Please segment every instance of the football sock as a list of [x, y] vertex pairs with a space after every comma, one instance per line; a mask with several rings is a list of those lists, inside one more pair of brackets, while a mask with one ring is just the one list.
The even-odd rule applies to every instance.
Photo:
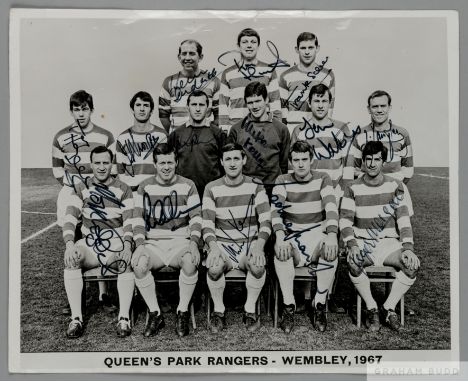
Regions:
[[150, 312], [158, 311], [158, 314], [160, 314], [160, 310], [157, 299], [154, 280], [153, 276], [150, 271], [146, 277], [139, 279], [135, 277], [135, 283], [147, 305]]
[[266, 271], [259, 279], [255, 278], [249, 271], [247, 272], [246, 281], [247, 297], [246, 302], [244, 306], [245, 311], [249, 313], [256, 313], [256, 303], [266, 279]]
[[331, 262], [329, 262], [321, 258], [320, 258], [316, 273], [317, 277], [317, 291], [315, 297], [315, 306], [317, 306], [317, 303], [326, 304], [327, 295], [331, 291], [338, 262], [338, 258]]
[[119, 307], [120, 309], [118, 318], [122, 317], [129, 318], [129, 313], [130, 307], [134, 292], [135, 281], [134, 272], [126, 272], [124, 273], [120, 273], [117, 278], [117, 286], [119, 301]]
[[387, 310], [391, 309], [394, 310], [396, 306], [396, 304], [400, 301], [401, 297], [405, 294], [414, 283], [417, 278], [410, 278], [401, 271], [397, 271], [395, 275], [395, 279], [392, 285], [391, 291], [386, 301], [384, 302], [383, 307]]
[[105, 281], [100, 281], [98, 282], [99, 290], [99, 300], [102, 301], [102, 296], [103, 294], [107, 294], [107, 285]]
[[177, 311], [185, 312], [188, 311], [188, 306], [189, 304], [198, 280], [198, 272], [196, 271], [194, 275], [188, 276], [180, 269], [179, 280], [179, 304], [177, 308]]
[[294, 267], [293, 258], [291, 257], [286, 261], [282, 261], [278, 260], [275, 255], [274, 260], [274, 264], [283, 297], [283, 300], [285, 305], [295, 304], [294, 294], [293, 292], [295, 272]]
[[365, 302], [368, 310], [377, 309], [377, 304], [372, 296], [370, 286], [370, 281], [367, 275], [363, 272], [357, 277], [352, 276], [354, 275], [349, 274], [351, 280], [359, 294]]
[[224, 313], [225, 307], [223, 301], [223, 297], [224, 291], [226, 284], [226, 280], [224, 274], [216, 281], [212, 280], [207, 273], [207, 283], [214, 305], [214, 312]]
[[82, 299], [83, 281], [81, 269], [64, 269], [64, 280], [65, 288], [68, 299], [70, 305], [72, 317], [73, 319], [77, 317], [82, 321], [82, 313], [81, 309]]

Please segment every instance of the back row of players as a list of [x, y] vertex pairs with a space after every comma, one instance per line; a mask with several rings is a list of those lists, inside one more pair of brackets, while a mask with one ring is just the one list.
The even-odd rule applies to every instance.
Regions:
[[[202, 233], [207, 253], [207, 282], [215, 306], [210, 328], [215, 333], [225, 326], [223, 295], [225, 284], [224, 273], [233, 267], [246, 271], [247, 298], [243, 320], [251, 331], [260, 325], [254, 305], [265, 282], [265, 244], [273, 229], [276, 238], [274, 263], [283, 295], [284, 305], [281, 326], [287, 333], [293, 329], [295, 304], [293, 293], [294, 266], [317, 264], [317, 291], [312, 318], [316, 329], [326, 330], [325, 301], [336, 270], [338, 243], [338, 205], [345, 189], [340, 211], [341, 236], [347, 247], [351, 279], [366, 303], [368, 327], [372, 330], [380, 329], [379, 311], [370, 291], [369, 281], [362, 269], [371, 264], [393, 265], [399, 270], [393, 288], [381, 311], [385, 322], [398, 331], [399, 323], [393, 308], [414, 281], [419, 262], [414, 254], [410, 218], [412, 214], [411, 201], [405, 184], [413, 174], [411, 143], [407, 132], [390, 122], [391, 96], [382, 90], [369, 95], [368, 108], [372, 121], [368, 126], [351, 130], [347, 125], [331, 119], [329, 110], [333, 103], [333, 74], [322, 67], [310, 72], [319, 45], [312, 33], [302, 33], [297, 40], [300, 64], [283, 73], [281, 82], [302, 83], [307, 100], [298, 107], [297, 85], [286, 97], [287, 121], [303, 112], [291, 138], [287, 126], [275, 117], [275, 95], [270, 88], [276, 80], [276, 72], [259, 69], [256, 53], [260, 39], [255, 31], [248, 29], [241, 32], [237, 41], [244, 61], [222, 72], [219, 119], [216, 115], [216, 77], [197, 80], [208, 72], [198, 70], [198, 62], [202, 57], [201, 46], [194, 40], [182, 42], [179, 53], [183, 71], [165, 81], [160, 99], [160, 119], [167, 131], [149, 122], [155, 103], [147, 92], [137, 92], [130, 102], [135, 124], [120, 135], [115, 143], [111, 133], [91, 123], [93, 99], [86, 91], [75, 92], [70, 99], [70, 109], [75, 122], [55, 135], [53, 146], [53, 172], [63, 185], [57, 204], [58, 223], [62, 226], [66, 245], [64, 279], [73, 317], [66, 335], [77, 338], [83, 331], [81, 309], [82, 269], [104, 265], [104, 269], [120, 266], [118, 285], [120, 309], [117, 330], [119, 336], [129, 335], [131, 331], [128, 313], [135, 283], [151, 311], [144, 335], [155, 335], [165, 325], [157, 301], [152, 271], [168, 265], [181, 269], [179, 280], [180, 293], [176, 329], [179, 336], [188, 334], [188, 305], [198, 279], [199, 250]], [[296, 75], [305, 70], [309, 78], [322, 76], [314, 86], [304, 84]], [[253, 67], [265, 77], [247, 77], [242, 70]], [[75, 228], [81, 220], [83, 239], [76, 241]], [[183, 74], [192, 90], [179, 90]], [[227, 128], [223, 123], [224, 107], [230, 110]], [[164, 102], [164, 88], [172, 99]], [[324, 83], [329, 76], [331, 88]]]

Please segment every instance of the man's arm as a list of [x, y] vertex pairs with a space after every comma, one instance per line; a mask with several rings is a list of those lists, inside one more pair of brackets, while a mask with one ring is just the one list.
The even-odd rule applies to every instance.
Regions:
[[214, 81], [213, 88], [212, 105], [211, 109], [213, 117], [213, 123], [219, 126], [219, 106], [220, 90], [221, 84], [220, 80], [216, 77], [211, 81]]
[[341, 135], [340, 139], [345, 140], [347, 145], [341, 152], [341, 157], [342, 175], [339, 181], [340, 190], [343, 191], [348, 184], [354, 179], [354, 167], [348, 159], [350, 153], [354, 142], [357, 139], [355, 138], [350, 142], [353, 136], [348, 123], [346, 123], [341, 130]]
[[66, 244], [69, 242], [74, 243], [76, 227], [79, 221], [82, 211], [84, 205], [82, 192], [83, 184], [76, 185], [73, 190], [70, 199], [69, 198], [70, 204], [66, 207], [66, 211], [64, 220], [64, 224], [62, 228], [63, 239]]
[[343, 240], [349, 249], [354, 246], [358, 246], [354, 233], [354, 222], [356, 207], [355, 203], [354, 194], [350, 185], [348, 185], [345, 189], [341, 204], [339, 224], [340, 229]]
[[219, 127], [228, 134], [230, 127], [230, 115], [229, 111], [230, 105], [230, 89], [229, 84], [226, 78], [226, 70], [222, 72], [219, 96]]
[[270, 108], [270, 112], [277, 118], [281, 121], [283, 117], [282, 115], [280, 97], [280, 93], [278, 79], [276, 72], [277, 71], [273, 71], [269, 80], [267, 88], [268, 90], [268, 95]]
[[332, 101], [331, 99], [330, 107], [328, 112], [328, 116], [331, 118], [333, 114], [335, 101], [335, 77], [334, 73], [332, 69], [329, 69], [329, 73], [328, 75], [330, 78], [329, 86], [328, 86], [332, 96]]
[[52, 150], [52, 163], [53, 175], [62, 186], [64, 185], [63, 179], [65, 174], [64, 167], [65, 163], [64, 162], [64, 154], [59, 144], [57, 136], [53, 139]]
[[[402, 183], [400, 183], [396, 191], [390, 207], [395, 209], [396, 222], [400, 236], [400, 240], [402, 243], [403, 250], [407, 250], [414, 251], [414, 244], [412, 228], [409, 214], [408, 207], [404, 200], [405, 198], [405, 190]], [[389, 207], [389, 213], [391, 210]]]
[[286, 81], [284, 73], [280, 74], [279, 83], [280, 98], [282, 115], [283, 123], [287, 124], [287, 120], [289, 111], [289, 100], [288, 102], [289, 95], [289, 91], [287, 81]]
[[326, 233], [338, 233], [338, 223], [339, 217], [337, 203], [332, 181], [328, 174], [324, 173], [323, 180], [321, 186], [320, 193], [321, 197], [322, 205], [325, 211], [326, 217]]
[[362, 165], [362, 152], [360, 148], [359, 147], [357, 140], [358, 136], [355, 136], [355, 137], [352, 144], [347, 158], [345, 167], [348, 167], [353, 168], [353, 174], [354, 178], [358, 178], [359, 177], [363, 174], [361, 169]]
[[281, 132], [282, 134], [282, 139], [280, 157], [280, 165], [281, 171], [284, 175], [288, 173], [289, 159], [289, 153], [291, 142], [289, 131], [285, 124], [284, 127]]
[[146, 223], [144, 217], [145, 212], [144, 211], [144, 204], [143, 200], [145, 192], [144, 189], [144, 185], [139, 185], [134, 201], [133, 218], [135, 226], [133, 230], [133, 239], [135, 243], [136, 247], [144, 243], [146, 236]]
[[189, 223], [190, 233], [190, 240], [198, 245], [198, 243], [201, 237], [202, 230], [202, 226], [201, 205], [199, 195], [195, 185], [192, 181], [191, 186], [188, 193], [187, 204], [186, 208], [189, 212], [188, 213], [190, 219]]
[[167, 77], [163, 82], [160, 93], [158, 111], [159, 109], [159, 118], [161, 123], [167, 132], [169, 133], [171, 125], [170, 117], [171, 115], [171, 100], [170, 91], [169, 87], [170, 77]]
[[134, 203], [133, 196], [131, 188], [124, 183], [124, 192], [122, 196], [122, 200], [121, 201], [123, 205], [122, 210], [123, 208], [122, 214], [123, 228], [124, 234], [123, 238], [124, 242], [127, 241], [131, 243], [133, 239], [133, 225]]
[[403, 181], [406, 185], [414, 174], [413, 157], [413, 152], [411, 142], [409, 135], [406, 135], [404, 145], [402, 148], [401, 166], [401, 170], [403, 177]]

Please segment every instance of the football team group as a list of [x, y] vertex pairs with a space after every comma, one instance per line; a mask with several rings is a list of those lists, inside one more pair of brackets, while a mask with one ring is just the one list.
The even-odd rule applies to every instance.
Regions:
[[[412, 148], [408, 132], [390, 121], [391, 95], [379, 89], [368, 96], [367, 107], [371, 120], [367, 126], [354, 128], [332, 118], [335, 90], [335, 72], [315, 60], [320, 47], [317, 36], [306, 31], [297, 37], [298, 63], [277, 76], [274, 66], [256, 59], [261, 37], [254, 29], [246, 28], [239, 33], [237, 40], [240, 57], [218, 77], [214, 71], [202, 70], [199, 66], [203, 53], [201, 43], [190, 39], [180, 43], [178, 54], [181, 70], [165, 79], [162, 85], [158, 108], [161, 127], [149, 122], [156, 105], [148, 92], [139, 91], [129, 100], [135, 123], [115, 139], [112, 134], [91, 121], [94, 105], [92, 96], [82, 89], [70, 96], [70, 111], [74, 121], [55, 135], [52, 151], [53, 173], [62, 186], [57, 202], [57, 218], [64, 237], [64, 282], [72, 319], [66, 333], [69, 338], [79, 338], [84, 332], [82, 312], [83, 271], [101, 266], [102, 274], [116, 274], [119, 305], [117, 335], [122, 338], [131, 334], [130, 307], [136, 286], [149, 310], [144, 336], [155, 336], [166, 324], [158, 301], [153, 273], [166, 267], [179, 270], [179, 300], [176, 312], [176, 334], [181, 337], [189, 334], [189, 308], [200, 274], [206, 275], [206, 286], [214, 307], [209, 322], [209, 331], [217, 333], [226, 327], [224, 297], [226, 273], [236, 269], [244, 272], [247, 293], [242, 321], [250, 332], [260, 327], [256, 304], [266, 280], [266, 270], [278, 280], [283, 300], [280, 328], [287, 333], [293, 331], [296, 306], [294, 291], [295, 267], [307, 267], [316, 277], [315, 295], [305, 289], [305, 299], [313, 327], [320, 332], [327, 329], [327, 302], [334, 280], [340, 254], [346, 256], [350, 279], [366, 304], [366, 323], [369, 330], [377, 331], [383, 323], [398, 332], [401, 324], [395, 310], [396, 304], [414, 283], [420, 263], [413, 249], [412, 202], [406, 185], [413, 175]], [[395, 278], [391, 291], [380, 308], [372, 295], [366, 268], [373, 265], [395, 267]], [[106, 282], [99, 282], [99, 300], [108, 303]]]

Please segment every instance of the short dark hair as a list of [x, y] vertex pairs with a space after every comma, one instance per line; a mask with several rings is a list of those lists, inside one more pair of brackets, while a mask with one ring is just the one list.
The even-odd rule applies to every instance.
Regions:
[[112, 162], [114, 157], [113, 152], [107, 147], [101, 145], [96, 147], [91, 151], [90, 156], [90, 162], [92, 163], [93, 158], [94, 154], [99, 154], [107, 152], [110, 156], [110, 161]]
[[196, 40], [192, 39], [187, 39], [181, 42], [179, 47], [178, 54], [179, 56], [181, 53], [181, 46], [185, 43], [190, 43], [195, 45], [196, 47], [197, 52], [200, 57], [202, 54], [202, 49], [203, 49], [201, 44]]
[[362, 159], [365, 160], [366, 156], [371, 156], [381, 152], [383, 162], [384, 161], [385, 162], [387, 158], [388, 152], [388, 150], [381, 141], [368, 141], [365, 145], [362, 152]]
[[167, 155], [173, 153], [176, 161], [178, 160], [177, 152], [174, 146], [171, 145], [167, 143], [158, 143], [154, 149], [153, 152], [153, 159], [154, 163], [157, 163], [157, 155]]
[[152, 97], [148, 92], [144, 91], [139, 91], [134, 95], [130, 101], [130, 107], [133, 111], [133, 109], [136, 101], [138, 97], [139, 98], [144, 102], [149, 102], [151, 111], [155, 110], [154, 109], [154, 101]]
[[187, 105], [189, 105], [191, 97], [199, 97], [203, 96], [206, 98], [207, 106], [209, 106], [209, 98], [207, 94], [203, 91], [201, 90], [196, 90], [192, 92], [191, 92], [188, 97], [187, 100]]
[[79, 107], [85, 104], [87, 104], [91, 110], [95, 110], [94, 109], [93, 99], [91, 95], [84, 90], [79, 90], [74, 93], [70, 96], [69, 105], [71, 112], [73, 109], [73, 107]]
[[253, 36], [257, 38], [258, 44], [259, 46], [260, 44], [260, 37], [258, 33], [254, 29], [250, 28], [244, 28], [239, 34], [237, 38], [237, 45], [240, 45], [240, 41], [242, 37], [247, 36]]
[[303, 32], [299, 34], [297, 38], [297, 47], [299, 47], [301, 41], [315, 41], [315, 45], [317, 48], [318, 44], [318, 39], [316, 35], [310, 32]]
[[388, 105], [391, 105], [391, 97], [389, 93], [383, 90], [376, 90], [368, 97], [368, 101], [367, 102], [369, 107], [370, 105], [370, 101], [375, 98], [377, 97], [386, 96], [388, 100]]
[[221, 159], [222, 159], [225, 152], [234, 151], [239, 150], [241, 153], [243, 159], [246, 155], [246, 154], [243, 148], [239, 143], [231, 142], [226, 144], [221, 148], [220, 155], [221, 153]]
[[308, 152], [310, 156], [311, 160], [313, 156], [311, 146], [304, 140], [298, 140], [290, 148], [288, 156], [291, 161], [292, 159], [292, 152], [300, 153], [304, 153]]
[[310, 103], [314, 94], [320, 95], [324, 95], [326, 92], [328, 95], [330, 103], [332, 100], [332, 95], [330, 89], [325, 84], [321, 83], [316, 85], [315, 85], [310, 89], [309, 96], [309, 103]]
[[245, 87], [244, 94], [244, 101], [246, 101], [247, 97], [256, 96], [261, 96], [266, 100], [268, 96], [268, 93], [266, 85], [257, 81], [253, 81], [255, 82], [251, 82]]

